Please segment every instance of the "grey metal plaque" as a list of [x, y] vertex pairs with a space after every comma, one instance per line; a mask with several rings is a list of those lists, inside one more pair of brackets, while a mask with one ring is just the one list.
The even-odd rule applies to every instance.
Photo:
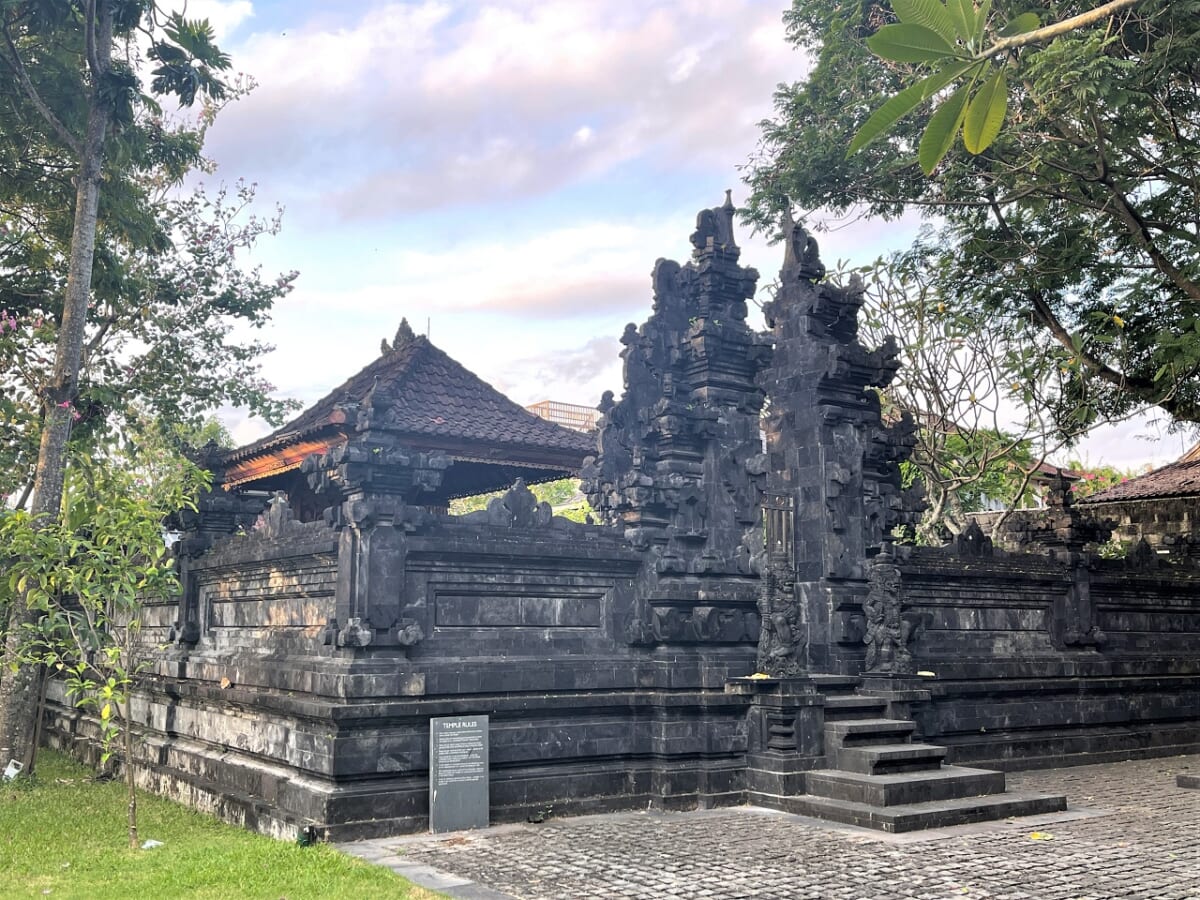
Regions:
[[430, 718], [430, 831], [441, 832], [487, 827], [489, 823], [489, 782], [488, 715]]

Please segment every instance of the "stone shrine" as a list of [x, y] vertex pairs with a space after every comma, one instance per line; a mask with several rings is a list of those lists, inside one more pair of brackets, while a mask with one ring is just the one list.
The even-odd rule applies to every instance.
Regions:
[[[148, 668], [133, 698], [137, 783], [264, 833], [341, 840], [430, 828], [433, 721], [486, 722], [486, 747], [473, 746], [444, 781], [469, 777], [492, 822], [623, 809], [686, 809], [748, 802], [894, 832], [1063, 809], [1063, 796], [1006, 793], [1003, 769], [1197, 751], [1200, 740], [1200, 575], [1191, 556], [1180, 559], [1138, 547], [1122, 560], [1093, 553], [1102, 525], [1065, 504], [1021, 525], [1018, 550], [997, 548], [977, 529], [944, 548], [899, 546], [892, 529], [915, 520], [921, 497], [901, 491], [898, 465], [913, 448], [913, 420], [883, 421], [877, 393], [898, 371], [895, 345], [866, 349], [856, 337], [862, 285], [829, 285], [815, 240], [793, 221], [786, 224], [785, 259], [763, 334], [745, 321], [759, 275], [740, 263], [731, 198], [697, 216], [691, 260], [654, 265], [650, 318], [623, 334], [624, 394], [603, 397], [598, 435], [575, 433], [530, 415], [403, 324], [379, 357], [281, 430], [242, 449], [204, 453], [215, 487], [179, 524], [180, 597], [144, 606], [142, 631]], [[94, 759], [100, 723], [50, 683], [45, 733], [50, 743]], [[554, 516], [527, 485], [577, 473], [601, 522], [583, 525]], [[501, 490], [479, 513], [449, 515], [450, 498]]]

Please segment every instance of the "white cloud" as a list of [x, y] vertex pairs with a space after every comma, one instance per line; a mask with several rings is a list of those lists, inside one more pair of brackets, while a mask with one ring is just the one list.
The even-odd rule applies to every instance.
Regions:
[[184, 13], [185, 17], [190, 20], [208, 20], [214, 31], [216, 40], [219, 45], [244, 22], [251, 18], [254, 13], [252, 3], [247, 0], [187, 0], [187, 3], [180, 2], [173, 5], [174, 10]]
[[352, 219], [386, 216], [398, 207], [415, 210], [540, 194], [634, 160], [665, 171], [717, 162], [730, 169], [747, 156], [757, 136], [756, 122], [768, 113], [775, 83], [797, 74], [798, 57], [786, 45], [775, 6], [750, 0], [713, 4], [646, 3], [642, 0], [529, 2], [500, 0], [486, 5], [436, 2], [378, 5], [359, 20], [338, 26], [299, 23], [283, 32], [256, 33], [231, 48], [237, 66], [258, 77], [260, 89], [222, 114], [209, 141], [213, 156], [235, 172], [300, 193], [306, 202]]
[[1119, 469], [1135, 469], [1145, 466], [1156, 468], [1178, 459], [1195, 443], [1196, 435], [1194, 431], [1188, 430], [1171, 433], [1168, 429], [1169, 423], [1164, 415], [1153, 410], [1136, 416], [1125, 422], [1094, 428], [1071, 452], [1061, 455], [1077, 459], [1085, 466], [1111, 465]]

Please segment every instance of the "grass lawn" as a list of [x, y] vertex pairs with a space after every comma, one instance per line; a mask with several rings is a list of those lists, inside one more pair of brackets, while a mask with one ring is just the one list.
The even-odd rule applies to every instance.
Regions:
[[441, 896], [407, 882], [385, 869], [347, 857], [328, 846], [303, 847], [252, 834], [156, 796], [139, 793], [139, 840], [161, 840], [165, 845], [147, 851], [127, 848], [125, 785], [121, 782], [94, 783], [91, 771], [58, 754], [46, 750], [39, 753], [38, 776], [33, 784], [0, 784], [0, 898], [44, 897], [95, 900], [157, 900], [161, 898], [288, 898], [406, 898], [424, 900]]

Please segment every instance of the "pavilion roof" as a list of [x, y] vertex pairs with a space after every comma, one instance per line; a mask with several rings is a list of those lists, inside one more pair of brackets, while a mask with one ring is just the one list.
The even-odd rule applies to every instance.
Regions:
[[378, 414], [382, 398], [384, 430], [397, 435], [404, 444], [418, 450], [442, 450], [455, 459], [482, 463], [575, 471], [585, 457], [595, 452], [595, 438], [539, 418], [508, 398], [431, 343], [426, 336], [414, 336], [403, 324], [394, 347], [385, 347], [384, 353], [284, 426], [265, 437], [225, 454], [221, 460], [228, 487], [299, 467], [306, 456], [345, 442], [356, 430], [358, 408], [370, 402]]

